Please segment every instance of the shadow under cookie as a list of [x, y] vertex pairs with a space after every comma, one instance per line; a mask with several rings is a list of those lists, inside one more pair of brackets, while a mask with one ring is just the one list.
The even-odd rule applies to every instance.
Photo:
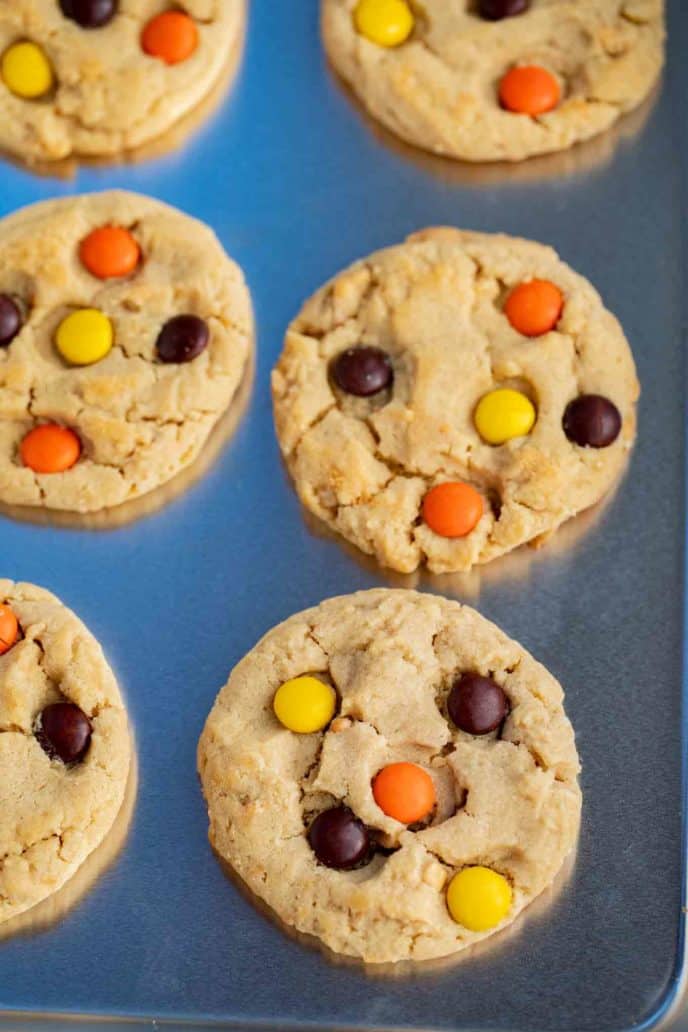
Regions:
[[566, 897], [577, 863], [578, 841], [551, 884], [522, 911], [514, 921], [487, 939], [476, 943], [457, 954], [433, 960], [414, 961], [404, 960], [389, 964], [377, 964], [367, 963], [355, 957], [338, 953], [326, 946], [317, 936], [300, 932], [286, 922], [267, 904], [249, 888], [245, 882], [214, 847], [213, 854], [223, 874], [240, 896], [254, 908], [264, 920], [268, 921], [290, 940], [306, 950], [318, 952], [328, 963], [363, 973], [366, 978], [379, 981], [440, 978], [456, 970], [458, 966], [489, 958], [512, 947], [526, 931], [526, 926], [546, 920], [557, 903]]
[[653, 88], [650, 94], [638, 107], [624, 115], [608, 129], [599, 135], [559, 152], [527, 158], [519, 162], [498, 161], [484, 162], [468, 162], [431, 153], [404, 141], [372, 117], [351, 88], [328, 62], [327, 68], [331, 82], [350, 105], [364, 131], [373, 136], [378, 143], [397, 157], [444, 184], [461, 187], [488, 188], [505, 185], [539, 183], [567, 179], [603, 170], [612, 162], [619, 149], [631, 145], [644, 130], [661, 96], [663, 85], [661, 79]]
[[[449, 597], [478, 601], [483, 588], [489, 585], [516, 583], [530, 579], [536, 567], [570, 558], [581, 544], [603, 523], [628, 473], [628, 465], [610, 492], [596, 504], [573, 517], [550, 535], [522, 545], [512, 552], [502, 556], [485, 565], [477, 566], [466, 572], [435, 574], [421, 568], [407, 575], [381, 565], [374, 559], [349, 542], [302, 505], [299, 511], [309, 534], [318, 539], [332, 543], [362, 570], [376, 578], [383, 577], [388, 587], [414, 589], [424, 585]], [[285, 465], [282, 461], [283, 475], [288, 483], [289, 477]]]

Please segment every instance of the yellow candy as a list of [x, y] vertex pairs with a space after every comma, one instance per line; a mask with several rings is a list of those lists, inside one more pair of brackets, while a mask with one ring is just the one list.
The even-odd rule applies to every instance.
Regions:
[[304, 675], [290, 680], [281, 685], [275, 695], [273, 702], [274, 712], [281, 723], [289, 730], [303, 734], [313, 733], [322, 729], [328, 725], [334, 714], [336, 706], [336, 693], [331, 686], [311, 676]]
[[474, 415], [475, 426], [483, 439], [489, 444], [500, 445], [512, 439], [530, 434], [536, 419], [536, 411], [531, 401], [521, 392], [508, 388], [499, 388], [485, 395], [477, 405]]
[[24, 41], [12, 45], [3, 54], [0, 71], [6, 87], [15, 95], [25, 99], [37, 99], [50, 92], [54, 81], [53, 70], [43, 50], [35, 43]]
[[354, 11], [354, 23], [358, 32], [372, 42], [384, 47], [395, 47], [405, 42], [413, 31], [415, 19], [406, 0], [360, 0]]
[[488, 868], [481, 866], [475, 866], [464, 869], [454, 876], [447, 889], [447, 905], [453, 920], [472, 931], [479, 932], [488, 931], [502, 922], [511, 908], [513, 895], [510, 884], [503, 876]]
[[74, 312], [65, 318], [58, 328], [55, 339], [56, 347], [64, 359], [74, 365], [84, 366], [100, 361], [108, 354], [112, 347], [114, 334], [111, 322], [103, 313], [95, 309], [83, 309]]

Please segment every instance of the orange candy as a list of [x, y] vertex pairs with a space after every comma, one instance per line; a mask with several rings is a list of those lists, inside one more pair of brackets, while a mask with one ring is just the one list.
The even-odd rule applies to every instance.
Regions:
[[93, 231], [81, 242], [79, 253], [80, 259], [85, 268], [94, 276], [101, 279], [124, 277], [132, 273], [140, 262], [140, 247], [130, 232], [122, 227], [112, 226], [104, 226]]
[[423, 520], [431, 530], [442, 537], [457, 538], [466, 536], [473, 530], [483, 515], [484, 509], [483, 499], [476, 489], [468, 484], [460, 482], [446, 482], [433, 487], [426, 495], [423, 502], [422, 511]]
[[534, 116], [545, 113], [557, 107], [561, 98], [561, 91], [557, 78], [541, 66], [516, 66], [504, 75], [499, 86], [499, 98], [503, 107], [512, 112]]
[[17, 618], [9, 606], [2, 604], [0, 607], [0, 655], [6, 653], [15, 643], [17, 639], [19, 631]]
[[432, 811], [436, 803], [436, 795], [433, 780], [426, 771], [412, 763], [398, 762], [383, 768], [375, 777], [373, 783], [373, 796], [380, 809], [388, 816], [402, 823], [413, 824], [428, 816]]
[[182, 11], [171, 10], [154, 17], [144, 28], [141, 40], [142, 49], [149, 55], [160, 59], [169, 65], [174, 65], [188, 59], [198, 47], [198, 31], [195, 23], [191, 17]]
[[519, 285], [511, 292], [504, 306], [505, 313], [513, 328], [525, 336], [534, 337], [550, 332], [557, 324], [561, 316], [564, 304], [564, 298], [558, 287], [550, 281], [536, 279]]
[[81, 454], [81, 442], [74, 431], [56, 424], [49, 423], [37, 426], [23, 437], [20, 447], [20, 456], [24, 465], [37, 473], [57, 473], [66, 471], [76, 464]]

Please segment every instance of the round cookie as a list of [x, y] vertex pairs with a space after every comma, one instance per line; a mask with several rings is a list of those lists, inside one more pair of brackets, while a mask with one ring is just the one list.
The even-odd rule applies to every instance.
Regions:
[[637, 106], [650, 92], [659, 75], [664, 59], [664, 0], [470, 0], [425, 0], [421, 6], [406, 0], [322, 0], [322, 32], [331, 63], [378, 121], [404, 140], [430, 151], [468, 161], [516, 160], [563, 149], [605, 130], [621, 115]]
[[[577, 840], [581, 801], [574, 733], [563, 709], [561, 686], [527, 652], [473, 610], [454, 601], [408, 591], [379, 589], [330, 600], [295, 616], [268, 633], [236, 667], [218, 697], [199, 743], [199, 768], [210, 817], [210, 840], [217, 851], [288, 926], [320, 938], [330, 949], [374, 963], [429, 959], [456, 953], [510, 923], [555, 877]], [[311, 734], [292, 730], [278, 719], [275, 699], [283, 684], [298, 678], [303, 682], [306, 707], [314, 678], [337, 690], [335, 711]]]
[[113, 156], [156, 139], [195, 109], [230, 70], [241, 42], [245, 12], [245, 0], [185, 0], [184, 4], [162, 4], [157, 0], [15, 0], [0, 8], [0, 147], [28, 161], [53, 161], [75, 156]]
[[0, 501], [12, 505], [34, 506], [85, 513], [112, 507], [151, 491], [192, 463], [239, 388], [253, 349], [253, 323], [250, 300], [241, 272], [206, 226], [159, 202], [133, 194], [112, 192], [49, 202], [23, 210], [0, 223]]
[[273, 374], [275, 420], [280, 445], [303, 505], [359, 548], [393, 569], [409, 573], [425, 562], [434, 573], [466, 570], [550, 533], [565, 520], [597, 502], [620, 476], [635, 436], [638, 387], [632, 355], [619, 323], [604, 307], [592, 285], [564, 264], [550, 247], [516, 238], [433, 228], [353, 265], [314, 295], [288, 330], [284, 351]]
[[16, 916], [58, 891], [108, 835], [123, 802], [133, 753], [125, 709], [114, 677], [99, 646], [82, 622], [53, 595], [39, 587], [0, 579], [0, 923]]

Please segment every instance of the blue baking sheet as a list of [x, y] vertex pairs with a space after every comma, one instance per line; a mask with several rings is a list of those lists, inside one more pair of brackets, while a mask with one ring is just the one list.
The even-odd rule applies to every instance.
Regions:
[[[251, 403], [232, 441], [204, 479], [156, 514], [109, 532], [50, 528], [0, 519], [1, 575], [44, 584], [76, 610], [102, 643], [125, 691], [137, 736], [140, 776], [137, 808], [126, 847], [85, 899], [55, 927], [0, 943], [0, 1027], [17, 1029], [21, 1013], [43, 1028], [48, 1015], [83, 1015], [94, 1029], [106, 1018], [222, 1025], [227, 1028], [491, 1030], [594, 1032], [649, 1027], [675, 998], [683, 964], [685, 881], [684, 543], [685, 483], [685, 126], [688, 7], [675, 0], [671, 7], [670, 64], [661, 92], [618, 130], [561, 157], [509, 168], [470, 168], [424, 157], [375, 131], [329, 72], [319, 44], [316, 0], [254, 0], [243, 66], [231, 95], [215, 116], [178, 151], [147, 163], [81, 170], [73, 180], [43, 178], [5, 163], [1, 166], [0, 215], [40, 199], [118, 186], [151, 194], [209, 222], [246, 273], [258, 316], [258, 361]], [[563, 682], [583, 761], [584, 819], [576, 866], [557, 898], [484, 953], [438, 972], [397, 979], [371, 977], [355, 967], [336, 964], [285, 936], [228, 881], [206, 844], [206, 816], [195, 772], [195, 744], [216, 693], [239, 658], [277, 621], [328, 596], [383, 584], [405, 584], [458, 597], [476, 606], [534, 653]], [[271, 421], [269, 377], [288, 323], [310, 292], [347, 263], [431, 223], [524, 235], [554, 244], [566, 260], [595, 283], [631, 339], [643, 385], [639, 440], [628, 475], [610, 505], [561, 548], [520, 554], [516, 562], [464, 578], [396, 578], [346, 550], [305, 520], [281, 465]]]

